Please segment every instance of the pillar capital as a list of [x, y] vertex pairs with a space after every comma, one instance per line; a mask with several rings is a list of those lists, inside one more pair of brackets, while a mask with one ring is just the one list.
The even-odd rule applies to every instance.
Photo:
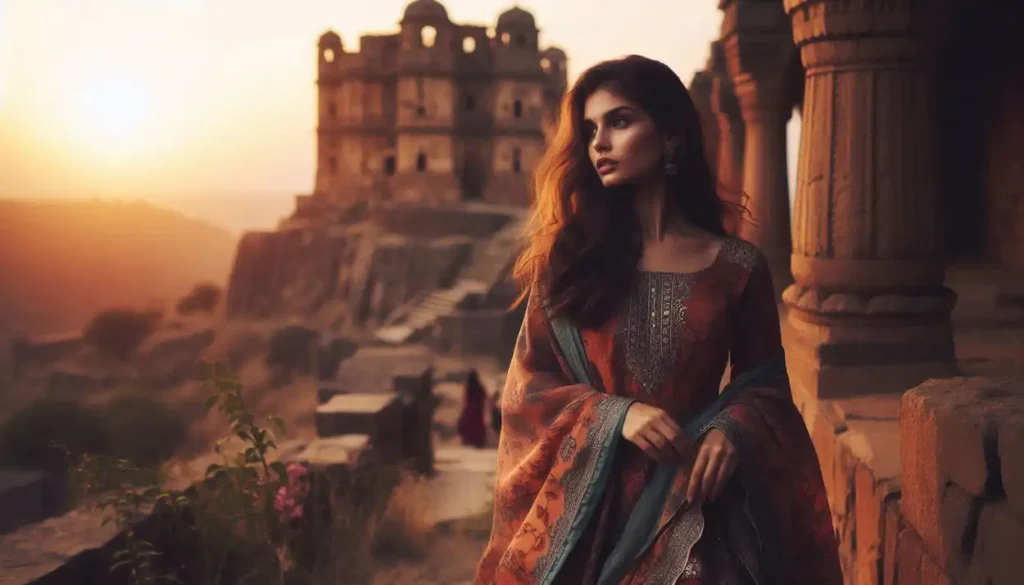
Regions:
[[919, 66], [934, 50], [932, 31], [943, 16], [943, 8], [908, 0], [898, 0], [882, 3], [871, 0], [851, 0], [840, 2], [813, 0], [784, 0], [785, 11], [792, 21], [793, 38], [800, 51], [804, 66], [810, 70], [820, 67], [868, 67]]
[[732, 120], [740, 120], [740, 109], [734, 86], [733, 85], [731, 79], [724, 75], [716, 75], [712, 78], [711, 89], [711, 105], [715, 114], [719, 116], [725, 116]]
[[792, 104], [792, 93], [790, 89], [791, 71], [795, 58], [795, 52], [790, 23], [779, 2], [759, 0], [729, 0], [721, 4], [724, 13], [721, 44], [727, 69], [732, 80], [745, 119], [762, 116], [762, 112], [770, 116], [776, 116], [782, 112], [787, 112], [784, 119], [788, 119]]

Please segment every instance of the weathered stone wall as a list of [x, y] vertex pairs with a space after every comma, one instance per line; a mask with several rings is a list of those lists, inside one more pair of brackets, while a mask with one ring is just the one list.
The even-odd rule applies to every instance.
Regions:
[[1024, 582], [1024, 507], [1024, 407], [1024, 381], [1017, 378], [962, 377], [930, 380], [902, 395], [875, 396], [839, 401], [805, 400], [801, 405], [819, 456], [840, 545], [840, 556], [847, 585], [1018, 585]]
[[347, 303], [353, 320], [383, 319], [389, 311], [425, 292], [447, 284], [466, 260], [470, 250], [470, 241], [454, 238], [426, 241], [398, 236], [372, 235], [355, 229], [336, 232], [305, 230], [292, 230], [246, 234], [241, 240], [230, 280], [227, 298], [228, 315], [307, 315], [333, 301]]
[[496, 209], [476, 209], [466, 206], [441, 206], [405, 204], [381, 207], [375, 211], [373, 219], [383, 231], [421, 238], [439, 238], [457, 236], [468, 236], [477, 238], [490, 237], [509, 222], [511, 215], [504, 210]]
[[900, 508], [902, 516], [895, 545], [895, 574], [901, 585], [971, 585], [975, 584], [1016, 585], [1024, 582], [1024, 447], [1024, 379], [967, 377], [928, 381], [904, 395], [900, 414], [903, 487]]
[[343, 275], [343, 267], [353, 265], [361, 245], [369, 245], [357, 230], [334, 232], [293, 229], [274, 232], [247, 232], [240, 240], [229, 282], [226, 302], [227, 314], [265, 316], [284, 313], [302, 313], [313, 309], [332, 297], [344, 297], [348, 283], [353, 275]]
[[448, 315], [440, 316], [434, 330], [431, 345], [440, 351], [463, 356], [485, 355], [492, 356], [504, 361], [510, 358], [521, 319], [516, 320], [517, 315], [502, 308], [493, 309], [458, 311]]

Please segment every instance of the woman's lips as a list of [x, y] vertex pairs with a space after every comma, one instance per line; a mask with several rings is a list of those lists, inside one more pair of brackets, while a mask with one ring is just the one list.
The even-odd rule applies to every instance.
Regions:
[[610, 173], [614, 171], [617, 165], [617, 163], [613, 161], [599, 161], [596, 167], [597, 173], [602, 176]]

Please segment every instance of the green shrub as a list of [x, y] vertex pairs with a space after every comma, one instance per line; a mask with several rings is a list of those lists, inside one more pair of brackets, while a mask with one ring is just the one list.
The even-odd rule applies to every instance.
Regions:
[[144, 465], [155, 465], [169, 458], [183, 444], [187, 434], [187, 425], [182, 415], [158, 399], [136, 392], [120, 394], [100, 409], [100, 415], [105, 424], [107, 453], [116, 457], [128, 459], [137, 464]]
[[269, 341], [268, 351], [265, 360], [266, 365], [282, 369], [287, 372], [304, 373], [308, 372], [311, 367], [314, 353], [319, 336], [318, 332], [308, 327], [300, 325], [286, 325], [273, 333]]
[[99, 452], [106, 449], [107, 441], [103, 418], [96, 412], [70, 400], [53, 398], [42, 398], [31, 403], [11, 415], [0, 429], [0, 459], [9, 464], [27, 468], [57, 469], [65, 464], [64, 446], [75, 453]]
[[154, 465], [170, 457], [184, 441], [188, 427], [182, 415], [153, 398], [138, 393], [128, 393], [117, 397], [102, 407], [87, 407], [66, 399], [42, 398], [13, 413], [0, 429], [0, 461], [26, 468], [60, 469], [66, 462], [66, 450], [74, 454], [86, 453], [108, 455], [129, 460], [140, 465]]
[[216, 285], [211, 283], [203, 283], [195, 286], [192, 291], [178, 301], [176, 308], [179, 315], [187, 315], [199, 312], [211, 313], [215, 310], [219, 303], [222, 295], [222, 289]]
[[118, 308], [101, 312], [94, 317], [86, 327], [84, 334], [85, 340], [103, 354], [123, 360], [127, 360], [134, 355], [138, 348], [155, 330], [162, 316], [159, 311], [147, 310], [142, 311], [124, 308]]

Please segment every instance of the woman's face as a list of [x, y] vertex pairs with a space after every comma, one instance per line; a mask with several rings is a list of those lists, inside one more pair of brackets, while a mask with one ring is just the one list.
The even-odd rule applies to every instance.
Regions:
[[582, 128], [590, 159], [605, 188], [646, 181], [660, 171], [664, 149], [663, 144], [653, 120], [637, 105], [604, 88], [598, 88], [585, 102]]

